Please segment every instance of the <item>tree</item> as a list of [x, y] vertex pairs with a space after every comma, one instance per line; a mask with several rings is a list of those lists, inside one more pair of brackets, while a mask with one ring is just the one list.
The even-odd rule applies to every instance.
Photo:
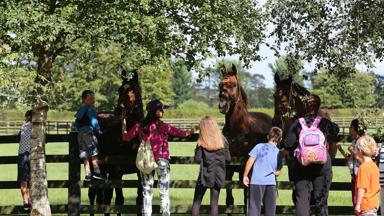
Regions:
[[342, 80], [338, 79], [336, 75], [327, 73], [325, 71], [321, 71], [321, 72], [314, 76], [313, 91], [317, 93], [321, 97], [322, 101], [322, 107], [333, 108], [370, 108], [375, 106], [377, 97], [374, 93], [377, 81], [374, 75], [370, 73], [358, 72], [352, 73]]
[[377, 80], [378, 80], [378, 83], [375, 89], [375, 94], [377, 97], [377, 107], [379, 108], [383, 108], [384, 106], [384, 76], [380, 75], [375, 75]]
[[[383, 60], [384, 40], [383, 39], [384, 23], [383, 19], [384, 1], [348, 0], [315, 1], [297, 0], [293, 1], [273, 0], [269, 0], [267, 4], [267, 9], [270, 16], [270, 20], [273, 24], [273, 29], [271, 35], [277, 38], [276, 45], [271, 45], [276, 52], [284, 45], [286, 51], [301, 57], [309, 62], [313, 60], [317, 60], [317, 69], [324, 68], [331, 73], [336, 73], [338, 77], [343, 77], [347, 74], [353, 71], [354, 67], [357, 63], [363, 63], [371, 67], [373, 59]], [[340, 67], [345, 68], [345, 70], [339, 70]]]
[[284, 55], [276, 59], [275, 63], [269, 63], [268, 66], [272, 71], [273, 74], [279, 74], [280, 78], [283, 79], [288, 79], [290, 76], [293, 77], [294, 82], [299, 83], [297, 84], [303, 85], [303, 82], [305, 73], [303, 70], [303, 64], [301, 60], [294, 57], [290, 55]]
[[[0, 1], [0, 8], [2, 12], [0, 16], [0, 44], [11, 48], [1, 52], [1, 57], [17, 54], [26, 57], [28, 62], [35, 62], [36, 75], [33, 105], [34, 109], [32, 146], [31, 151], [32, 181], [32, 192], [40, 195], [32, 195], [33, 203], [32, 210], [35, 214], [50, 215], [49, 203], [47, 197], [47, 186], [44, 153], [45, 140], [44, 129], [49, 104], [48, 93], [54, 83], [53, 67], [56, 63], [58, 57], [74, 52], [74, 44], [81, 40], [90, 44], [95, 47], [106, 47], [111, 43], [119, 43], [124, 51], [123, 55], [128, 57], [129, 51], [135, 51], [137, 65], [141, 66], [150, 62], [156, 62], [158, 58], [168, 58], [172, 55], [183, 57], [190, 68], [194, 66], [201, 60], [216, 53], [220, 56], [235, 54], [239, 54], [248, 65], [251, 60], [260, 60], [258, 50], [263, 37], [264, 19], [255, 1], [247, 0], [233, 0], [229, 5], [227, 1], [208, 2], [196, 0], [186, 2], [181, 0], [171, 1], [107, 1], [103, 0], [83, 1], [59, 1], [55, 0], [45, 1], [40, 0], [34, 1]], [[36, 185], [44, 185], [37, 190]], [[9, 62], [4, 65], [9, 66]]]
[[177, 59], [171, 63], [172, 65], [173, 72], [172, 87], [175, 94], [174, 98], [173, 99], [176, 106], [177, 106], [187, 100], [191, 99], [192, 94], [193, 90], [192, 75], [188, 70], [183, 60]]

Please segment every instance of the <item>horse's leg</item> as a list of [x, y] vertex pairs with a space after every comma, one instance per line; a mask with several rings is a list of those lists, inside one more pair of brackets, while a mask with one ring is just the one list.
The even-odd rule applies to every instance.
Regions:
[[[248, 197], [248, 187], [244, 187], [243, 194], [244, 209], [244, 213], [248, 212], [247, 211]], [[239, 172], [239, 182], [241, 182], [242, 183], [244, 175], [244, 168], [246, 167], [242, 166], [241, 165], [240, 170], [236, 170]], [[250, 172], [250, 177], [252, 174], [252, 172]]]
[[[115, 201], [115, 205], [120, 205], [121, 207], [124, 203], [123, 189], [121, 188], [115, 188], [115, 195], [116, 193]], [[113, 179], [116, 180], [120, 180], [121, 182], [122, 178], [122, 175], [121, 170], [120, 168], [119, 172], [114, 173], [116, 174]], [[120, 214], [122, 213], [117, 213], [118, 216], [122, 215]]]
[[[227, 186], [226, 189], [226, 205], [232, 205], [234, 204], [234, 200], [232, 192], [232, 188], [231, 186]], [[232, 178], [234, 174], [234, 170], [233, 167], [229, 166], [226, 166], [226, 181], [228, 182], [232, 182]]]
[[[111, 203], [112, 198], [113, 194], [113, 188], [104, 188], [104, 200], [103, 200], [105, 205], [110, 205]], [[109, 170], [108, 177], [108, 178], [106, 179], [111, 180], [111, 172], [113, 172], [113, 170]], [[103, 214], [106, 216], [107, 216], [111, 215], [108, 213]]]
[[140, 216], [142, 215], [143, 201], [143, 190], [141, 182], [141, 176], [139, 171], [135, 174], [137, 174], [138, 181], [137, 182], [137, 189], [136, 206], [136, 211], [138, 216]]
[[[90, 207], [93, 208], [96, 195], [96, 188], [92, 187], [89, 187], [88, 192], [88, 196], [90, 203]], [[95, 214], [91, 213], [90, 212], [90, 216], [92, 216]]]

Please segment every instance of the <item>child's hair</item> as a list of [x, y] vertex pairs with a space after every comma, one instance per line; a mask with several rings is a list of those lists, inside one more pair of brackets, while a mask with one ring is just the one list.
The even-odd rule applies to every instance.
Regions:
[[27, 112], [26, 110], [25, 117], [32, 117], [32, 110], [28, 110]]
[[365, 136], [360, 137], [357, 141], [356, 145], [357, 149], [361, 151], [365, 156], [372, 157], [375, 153], [376, 147], [377, 145], [375, 141], [372, 137], [368, 135], [363, 135]]
[[225, 137], [222, 134], [219, 127], [217, 122], [213, 117], [209, 116], [204, 116], [206, 117], [202, 118], [199, 124], [199, 128], [200, 132], [199, 134], [198, 145], [208, 150], [209, 151], [216, 151], [224, 148], [224, 144], [226, 141]]
[[91, 90], [88, 89], [83, 91], [81, 96], [82, 100], [85, 100], [86, 99], [88, 95], [93, 94], [95, 93]]
[[359, 124], [359, 120], [357, 119], [353, 119], [351, 122], [350, 127], [354, 129], [357, 133], [359, 136], [363, 136], [365, 134], [366, 128], [363, 124]]
[[277, 143], [277, 144], [281, 142], [282, 138], [283, 131], [278, 127], [272, 127], [267, 136], [268, 140], [268, 141], [272, 141]]

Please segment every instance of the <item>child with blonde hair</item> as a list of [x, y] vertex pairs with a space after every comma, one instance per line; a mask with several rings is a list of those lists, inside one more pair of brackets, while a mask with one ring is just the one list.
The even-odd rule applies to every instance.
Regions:
[[211, 211], [210, 215], [214, 216], [218, 214], [218, 204], [220, 189], [225, 186], [225, 177], [226, 173], [225, 164], [230, 161], [230, 155], [227, 141], [222, 134], [217, 122], [212, 116], [205, 116], [200, 122], [199, 127], [200, 131], [197, 146], [195, 150], [195, 161], [200, 163], [200, 171], [195, 190], [192, 209], [192, 216], [198, 216], [199, 214], [200, 208], [203, 197], [207, 189], [210, 188], [211, 197], [210, 201]]
[[371, 136], [365, 135], [358, 139], [356, 144], [357, 152], [358, 157], [362, 158], [362, 161], [359, 167], [356, 180], [356, 196], [357, 198], [355, 208], [355, 214], [363, 216], [376, 216], [379, 203], [379, 198], [378, 198], [380, 190], [379, 178], [380, 174], [378, 167], [372, 159], [376, 152], [376, 142]]

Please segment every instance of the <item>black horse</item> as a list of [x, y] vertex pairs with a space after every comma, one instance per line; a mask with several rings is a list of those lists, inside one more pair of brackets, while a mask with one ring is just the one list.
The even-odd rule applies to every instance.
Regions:
[[[140, 175], [135, 165], [137, 150], [140, 144], [140, 139], [136, 138], [128, 142], [123, 141], [121, 137], [122, 132], [121, 125], [121, 116], [125, 117], [127, 124], [127, 129], [138, 123], [144, 118], [143, 107], [141, 95], [141, 88], [139, 82], [137, 70], [136, 70], [131, 73], [132, 77], [130, 79], [125, 71], [122, 72], [121, 77], [123, 81], [121, 86], [118, 91], [119, 95], [117, 106], [115, 108], [114, 112], [102, 112], [98, 113], [98, 118], [102, 133], [98, 138], [99, 146], [99, 158], [103, 161], [112, 158], [120, 158], [117, 156], [124, 156], [124, 158], [129, 158], [129, 160], [122, 163], [101, 163], [100, 167], [103, 174], [108, 180], [122, 180], [122, 175], [127, 174], [136, 173], [138, 178], [137, 187], [137, 199], [136, 197], [137, 214], [141, 216], [142, 202], [142, 189], [140, 181]], [[90, 187], [88, 194], [91, 205], [93, 205], [97, 194], [97, 203], [110, 205], [113, 194], [113, 188], [98, 189]], [[115, 202], [116, 205], [124, 205], [124, 200], [122, 188], [115, 188], [116, 195]]]

